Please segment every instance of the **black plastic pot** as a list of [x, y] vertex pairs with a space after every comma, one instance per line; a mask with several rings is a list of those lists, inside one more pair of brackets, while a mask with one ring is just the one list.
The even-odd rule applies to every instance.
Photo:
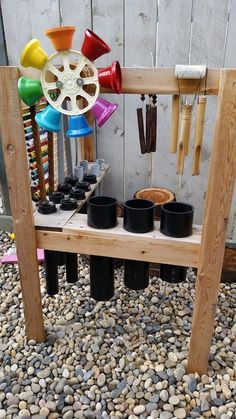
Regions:
[[131, 260], [125, 260], [124, 267], [124, 282], [125, 286], [131, 289], [136, 290], [142, 290], [149, 286], [149, 264], [150, 263], [146, 262]]
[[[173, 202], [162, 205], [161, 209], [160, 232], [167, 236], [179, 238], [188, 236], [192, 234], [192, 230], [194, 209], [192, 205], [186, 203], [180, 202]], [[188, 268], [180, 266], [165, 264], [160, 264], [160, 277], [165, 281], [169, 283], [178, 283], [182, 282], [186, 279], [187, 269]]]
[[69, 185], [75, 186], [78, 181], [78, 177], [74, 175], [71, 174], [67, 176], [66, 175], [65, 182], [71, 184]]
[[39, 213], [44, 214], [51, 214], [57, 211], [57, 207], [56, 209], [55, 203], [46, 200], [44, 201], [39, 202], [38, 211]]
[[87, 212], [88, 216], [88, 225], [94, 228], [99, 229], [106, 229], [114, 227], [117, 225], [117, 200], [114, 198], [103, 196], [94, 196], [89, 199], [88, 202]]
[[64, 196], [63, 192], [55, 191], [51, 193], [50, 192], [49, 197], [50, 201], [55, 203], [56, 204], [60, 204], [61, 200], [65, 197]]
[[74, 210], [78, 208], [77, 200], [73, 198], [66, 198], [61, 201], [60, 208], [65, 211], [69, 211]]
[[179, 238], [188, 236], [192, 234], [192, 230], [194, 209], [192, 205], [186, 203], [178, 202], [173, 202], [165, 204], [161, 207], [161, 216], [160, 229], [161, 233], [171, 237], [175, 237]]
[[90, 183], [85, 181], [81, 181], [77, 183], [76, 186], [77, 188], [82, 189], [86, 192], [91, 190]]
[[114, 263], [113, 258], [106, 257], [100, 256], [90, 256], [90, 293], [91, 297], [98, 301], [106, 301], [112, 298], [114, 294]]
[[63, 183], [58, 185], [58, 191], [64, 193], [66, 195], [68, 195], [69, 194], [71, 189], [72, 189], [72, 185], [66, 182]]
[[78, 263], [77, 254], [67, 252], [66, 255], [65, 260], [66, 258], [66, 279], [68, 283], [73, 283], [77, 282], [78, 278]]
[[92, 174], [85, 174], [83, 178], [83, 181], [88, 182], [91, 184], [95, 184], [97, 181], [96, 175]]
[[73, 188], [70, 193], [70, 197], [75, 198], [77, 200], [82, 200], [86, 198], [85, 193], [86, 192], [82, 189], [77, 188]]
[[154, 230], [154, 218], [155, 206], [153, 202], [148, 200], [140, 199], [131, 199], [133, 200], [126, 201], [124, 205], [124, 229], [131, 232], [136, 233], [145, 233]]
[[44, 256], [45, 260], [44, 265], [45, 263], [45, 268], [46, 286], [48, 295], [52, 296], [58, 293], [59, 288], [58, 285], [58, 271], [57, 267], [58, 263], [58, 251], [44, 250]]

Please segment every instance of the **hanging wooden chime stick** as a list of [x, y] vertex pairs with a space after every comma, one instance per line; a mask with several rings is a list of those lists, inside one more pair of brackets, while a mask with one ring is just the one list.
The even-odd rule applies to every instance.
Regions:
[[[146, 153], [146, 147], [144, 130], [143, 113], [143, 107], [137, 109], [138, 129], [139, 131], [139, 140], [141, 153], [144, 154]], [[142, 103], [143, 103], [145, 99], [145, 95], [143, 93], [141, 96]]]
[[177, 151], [178, 138], [179, 120], [179, 112], [180, 96], [178, 95], [173, 95], [172, 98], [172, 112], [171, 131], [171, 132], [170, 153], [176, 153]]
[[157, 96], [152, 94], [151, 116], [151, 120], [150, 135], [150, 150], [151, 152], [155, 152], [156, 150], [157, 130], [157, 108], [156, 104], [157, 100]]
[[203, 132], [206, 103], [207, 97], [205, 96], [200, 96], [198, 99], [197, 109], [196, 120], [195, 134], [194, 141], [194, 159], [192, 175], [199, 175], [200, 171], [201, 154], [202, 148]]
[[151, 152], [151, 136], [150, 138], [151, 130], [151, 96], [153, 96], [149, 94], [149, 104], [146, 105], [146, 152], [149, 153]]
[[180, 133], [180, 139], [178, 147], [178, 166], [177, 171], [178, 175], [183, 173], [184, 165], [184, 158], [187, 154], [188, 156], [189, 146], [190, 137], [191, 121], [192, 105], [187, 103], [183, 105], [181, 124]]

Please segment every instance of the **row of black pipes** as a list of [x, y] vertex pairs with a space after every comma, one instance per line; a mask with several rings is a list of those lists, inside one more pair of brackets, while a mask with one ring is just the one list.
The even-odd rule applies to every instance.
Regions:
[[[185, 237], [192, 234], [193, 212], [193, 207], [189, 204], [178, 202], [171, 202], [162, 206], [161, 211], [161, 216], [160, 231], [165, 235], [173, 237]], [[110, 257], [90, 255], [90, 291], [91, 297], [98, 301], [105, 301], [111, 299], [114, 294], [114, 259]], [[78, 265], [77, 254], [65, 252], [53, 251], [45, 250], [45, 267], [47, 291], [49, 295], [55, 295], [58, 291], [58, 266], [62, 265], [66, 265], [66, 279], [68, 283], [75, 283], [78, 279]], [[154, 219], [155, 205], [150, 201], [142, 199], [134, 199], [127, 201], [124, 205], [124, 216], [123, 225], [124, 229], [132, 233], [146, 233], [154, 230]], [[88, 225], [97, 229], [108, 229], [117, 226], [117, 203], [116, 199], [110, 197], [94, 196], [89, 199], [87, 209]], [[141, 290], [146, 288], [149, 284], [149, 262], [130, 260], [124, 260], [124, 282], [126, 287], [136, 290]], [[178, 283], [185, 280], [187, 271], [186, 267], [164, 264], [160, 264], [160, 277], [164, 280], [170, 283]]]

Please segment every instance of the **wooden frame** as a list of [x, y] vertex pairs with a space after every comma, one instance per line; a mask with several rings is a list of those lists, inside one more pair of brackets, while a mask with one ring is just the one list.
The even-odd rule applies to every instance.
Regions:
[[[236, 173], [236, 101], [236, 69], [209, 69], [206, 86], [204, 80], [199, 89], [213, 95], [218, 95], [218, 108], [213, 142], [202, 236], [200, 240], [199, 228], [191, 238], [178, 240], [166, 238], [158, 233], [139, 236], [126, 233], [118, 228], [113, 232], [100, 232], [87, 228], [82, 222], [85, 218], [76, 216], [65, 224], [61, 231], [35, 230], [30, 193], [24, 134], [19, 101], [16, 88], [19, 72], [18, 68], [0, 67], [0, 74], [0, 125], [9, 191], [15, 230], [27, 335], [29, 339], [41, 341], [45, 338], [42, 312], [36, 249], [36, 244], [48, 249], [63, 250], [122, 257], [127, 256], [133, 259], [175, 263], [181, 259], [183, 263], [198, 267], [195, 302], [188, 365], [188, 371], [203, 373], [207, 370], [209, 353], [218, 294], [225, 246], [226, 230]], [[159, 68], [155, 69], [136, 69], [123, 69], [123, 93], [143, 93], [178, 94], [178, 84], [174, 76], [174, 69]], [[196, 90], [195, 81], [188, 80], [181, 83], [181, 93], [190, 94]], [[118, 253], [118, 248], [121, 241], [123, 250]], [[129, 243], [133, 243], [131, 253]], [[110, 242], [115, 247], [111, 250]]]

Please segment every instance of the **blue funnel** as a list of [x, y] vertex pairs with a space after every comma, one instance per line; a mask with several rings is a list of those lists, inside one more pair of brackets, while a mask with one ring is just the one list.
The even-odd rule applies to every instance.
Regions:
[[67, 131], [66, 130], [66, 135], [69, 137], [75, 137], [75, 138], [87, 136], [93, 132], [93, 129], [89, 126], [86, 118], [82, 115], [73, 115], [69, 117], [69, 127]]
[[39, 126], [43, 127], [44, 128], [48, 131], [55, 132], [59, 132], [61, 129], [61, 113], [52, 107], [53, 106], [48, 105], [43, 111], [37, 114], [36, 113], [35, 119]]

